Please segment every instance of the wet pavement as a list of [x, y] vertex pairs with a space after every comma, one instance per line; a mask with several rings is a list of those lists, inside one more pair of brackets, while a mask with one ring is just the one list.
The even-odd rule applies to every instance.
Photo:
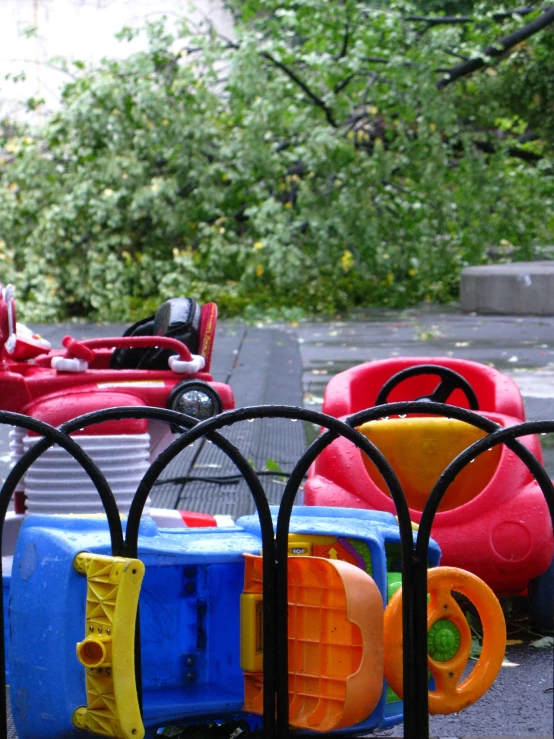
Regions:
[[[291, 402], [295, 398], [309, 408], [321, 408], [325, 386], [333, 375], [361, 362], [396, 356], [448, 356], [479, 361], [492, 365], [512, 376], [522, 391], [528, 420], [554, 419], [554, 317], [524, 317], [463, 315], [454, 310], [405, 311], [367, 311], [348, 321], [338, 316], [333, 321], [247, 326], [238, 322], [223, 322], [219, 324], [213, 370], [216, 379], [229, 382], [235, 391], [237, 404], [264, 402]], [[444, 737], [481, 736], [504, 736], [551, 737], [553, 729], [552, 687], [553, 681], [552, 649], [530, 647], [528, 641], [534, 637], [526, 634], [524, 642], [508, 646], [504, 665], [491, 691], [480, 701], [459, 715], [431, 718], [431, 734]], [[243, 374], [233, 374], [241, 365], [241, 351], [248, 339], [254, 344], [263, 336], [265, 341], [286, 342], [293, 358], [297, 352], [301, 371], [294, 373], [294, 383], [302, 384], [285, 397], [280, 397], [282, 385], [275, 387], [272, 395], [268, 386], [269, 372], [256, 380], [260, 392], [257, 396], [248, 380], [248, 367], [243, 366]], [[58, 345], [61, 337], [67, 332], [79, 339], [96, 336], [121, 335], [124, 326], [88, 326], [68, 324], [54, 327], [40, 327], [41, 333]], [[547, 470], [554, 477], [554, 444], [546, 436], [543, 441]], [[381, 735], [402, 736], [401, 726]], [[7, 452], [7, 440], [0, 439], [0, 454]], [[242, 378], [235, 389], [233, 376]], [[273, 456], [273, 450], [262, 452], [268, 457]], [[514, 633], [514, 640], [518, 643], [520, 635]]]
[[[299, 340], [303, 365], [304, 400], [311, 406], [319, 406], [326, 384], [332, 375], [365, 361], [400, 356], [446, 356], [482, 362], [503, 371], [512, 376], [522, 391], [526, 404], [527, 415], [530, 419], [541, 418], [551, 409], [554, 418], [554, 317], [520, 317], [464, 315], [454, 311], [369, 312], [358, 315], [356, 322], [337, 320], [325, 323], [313, 322], [300, 324], [296, 327], [282, 327], [288, 331], [294, 331]], [[541, 399], [541, 403], [534, 403], [533, 399]]]
[[[325, 387], [332, 376], [361, 362], [399, 356], [437, 357], [446, 356], [483, 362], [499, 369], [512, 377], [521, 390], [528, 420], [554, 420], [554, 317], [525, 317], [465, 315], [455, 311], [430, 310], [414, 311], [370, 311], [357, 315], [355, 321], [306, 322], [295, 326], [279, 325], [281, 329], [298, 336], [303, 368], [304, 405], [317, 409], [321, 408]], [[525, 643], [508, 645], [503, 667], [492, 688], [481, 700], [460, 714], [430, 717], [430, 734], [445, 737], [486, 736], [552, 736], [554, 720], [552, 695], [553, 675], [552, 649], [536, 649], [528, 643], [535, 636], [527, 634]], [[547, 471], [554, 477], [554, 435], [541, 438]], [[388, 736], [402, 736], [402, 726], [381, 734]], [[518, 642], [517, 625], [512, 623], [512, 638]]]
[[[527, 420], [554, 420], [554, 317], [525, 317], [464, 315], [454, 310], [436, 310], [368, 311], [357, 315], [355, 321], [307, 322], [294, 327], [280, 326], [284, 331], [292, 331], [299, 339], [303, 370], [304, 404], [309, 407], [321, 409], [325, 387], [332, 376], [361, 362], [400, 356], [435, 357], [445, 356], [482, 362], [501, 370], [513, 378], [523, 394]], [[554, 478], [554, 437], [544, 437], [545, 467]]]

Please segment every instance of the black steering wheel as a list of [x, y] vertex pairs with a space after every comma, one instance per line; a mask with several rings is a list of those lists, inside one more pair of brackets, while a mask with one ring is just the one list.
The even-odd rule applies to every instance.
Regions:
[[463, 376], [451, 369], [440, 365], [430, 364], [424, 364], [407, 368], [396, 373], [383, 385], [375, 401], [375, 405], [387, 404], [389, 393], [405, 379], [421, 375], [434, 375], [440, 377], [440, 382], [430, 394], [421, 396], [413, 400], [429, 400], [435, 402], [444, 403], [457, 388], [463, 392], [468, 401], [470, 410], [479, 411], [479, 405], [476, 394], [470, 384]]

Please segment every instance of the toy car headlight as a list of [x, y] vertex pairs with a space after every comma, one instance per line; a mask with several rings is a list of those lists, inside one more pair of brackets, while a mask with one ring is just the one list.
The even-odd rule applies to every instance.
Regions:
[[198, 381], [182, 382], [175, 387], [168, 398], [167, 407], [172, 410], [191, 416], [200, 421], [205, 420], [221, 412], [222, 408], [221, 400], [218, 394], [211, 386], [206, 383]]

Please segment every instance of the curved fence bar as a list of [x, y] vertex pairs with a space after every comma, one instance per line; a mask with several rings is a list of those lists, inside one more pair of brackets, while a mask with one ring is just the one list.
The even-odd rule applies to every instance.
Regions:
[[[201, 423], [191, 417], [173, 410], [151, 407], [123, 406], [112, 409], [105, 409], [88, 413], [71, 420], [62, 427], [66, 433], [71, 433], [78, 429], [108, 421], [135, 418], [143, 418], [162, 421], [172, 425], [191, 428], [181, 434], [165, 449], [161, 452], [148, 469], [138, 487], [129, 512], [124, 545], [124, 556], [136, 558], [139, 526], [142, 513], [153, 484], [169, 463], [182, 451], [200, 438], [206, 437], [227, 454], [247, 478], [247, 482], [255, 488], [254, 496], [256, 505], [262, 507], [267, 503], [260, 481], [252, 467], [236, 447], [210, 427], [216, 421], [238, 411], [229, 411]], [[262, 527], [265, 521], [271, 525], [271, 518], [267, 507], [267, 513], [262, 512]], [[217, 429], [237, 421], [233, 420], [229, 422], [217, 423]], [[251, 416], [242, 412], [239, 420], [246, 420]]]
[[[498, 445], [503, 444], [510, 447], [527, 467], [540, 487], [548, 506], [553, 532], [554, 530], [554, 485], [547, 472], [534, 455], [524, 446], [516, 441], [519, 437], [535, 434], [546, 434], [554, 432], [554, 421], [533, 421], [518, 424], [510, 427], [497, 429], [473, 444], [457, 456], [444, 471], [431, 492], [421, 518], [420, 531], [422, 535], [416, 545], [416, 550], [421, 560], [426, 558], [433, 520], [442, 499], [450, 486], [460, 472], [478, 456]], [[552, 618], [554, 623], [554, 600], [552, 604]]]
[[490, 434], [472, 445], [455, 459], [443, 473], [425, 505], [420, 521], [416, 545], [410, 556], [410, 563], [406, 565], [407, 580], [403, 571], [403, 593], [404, 677], [404, 696], [405, 714], [414, 718], [405, 727], [405, 738], [416, 739], [429, 734], [428, 693], [427, 682], [427, 554], [433, 519], [439, 504], [449, 485], [461, 469], [476, 456], [476, 448], [483, 450], [495, 445], [489, 439], [499, 437], [498, 443], [505, 443], [528, 467], [539, 483], [548, 502], [552, 485], [545, 470], [535, 457], [516, 437], [536, 432], [533, 423], [525, 424], [526, 431], [518, 432], [520, 425], [505, 428], [475, 412], [451, 405], [424, 400], [391, 403], [360, 412], [346, 419], [347, 423], [355, 426], [387, 416], [415, 413], [453, 418], [468, 423]]
[[499, 429], [504, 428], [497, 423], [475, 412], [456, 406], [425, 400], [395, 402], [369, 408], [347, 417], [344, 422], [351, 426], [358, 426], [366, 422], [392, 416], [413, 413], [427, 414], [462, 420], [469, 418], [475, 419], [474, 425], [488, 432], [490, 428]]
[[[112, 550], [117, 549], [122, 545], [123, 539], [121, 524], [118, 514], [114, 496], [103, 474], [93, 461], [76, 442], [61, 431], [41, 421], [19, 414], [0, 410], [0, 424], [20, 427], [44, 437], [19, 460], [10, 472], [0, 491], [0, 553], [2, 552], [3, 538], [3, 525], [11, 498], [19, 481], [34, 461], [48, 448], [54, 444], [58, 444], [74, 457], [87, 473], [98, 491], [107, 513], [109, 522]], [[3, 598], [0, 597], [0, 663], [1, 669], [0, 692], [0, 727], [4, 728], [7, 737], [7, 713], [4, 664], [6, 663], [4, 633], [4, 611]], [[3, 578], [3, 566], [0, 558], [0, 578]]]
[[105, 510], [110, 532], [112, 552], [115, 556], [120, 553], [123, 545], [123, 533], [116, 501], [111, 489], [104, 475], [96, 464], [77, 442], [73, 440], [63, 428], [57, 429], [41, 421], [22, 415], [0, 411], [0, 423], [24, 428], [45, 437], [32, 446], [16, 463], [8, 475], [0, 491], [0, 521], [4, 519], [11, 498], [17, 485], [33, 463], [53, 444], [57, 444], [70, 454], [83, 468], [96, 488]]
[[[491, 431], [489, 435], [479, 440], [466, 449], [453, 460], [442, 474], [431, 492], [421, 517], [420, 530], [422, 534], [421, 542], [416, 545], [416, 550], [421, 557], [427, 557], [426, 549], [430, 537], [433, 520], [441, 501], [450, 485], [461, 471], [479, 455], [500, 444], [507, 444], [516, 440], [520, 437], [535, 434], [554, 433], [554, 421], [533, 421]], [[554, 530], [554, 485], [547, 472], [537, 459], [527, 448], [520, 444], [510, 446], [528, 468], [540, 487], [548, 505]]]
[[[417, 564], [415, 590], [416, 605], [415, 612], [419, 615], [421, 623], [416, 625], [420, 633], [426, 632], [427, 624], [423, 619], [427, 589], [427, 554], [433, 521], [439, 505], [449, 486], [460, 472], [480, 454], [500, 444], [504, 444], [512, 450], [528, 468], [540, 486], [549, 507], [554, 531], [554, 488], [550, 479], [544, 468], [532, 453], [523, 445], [516, 441], [518, 437], [539, 433], [554, 431], [554, 422], [529, 422], [504, 428], [490, 422], [489, 434], [471, 445], [453, 460], [440, 477], [430, 494], [421, 516], [419, 532], [415, 552]], [[414, 666], [419, 680], [423, 679], [427, 672], [423, 667], [422, 661], [427, 656], [427, 643], [416, 640], [417, 653], [414, 653]], [[450, 415], [471, 424], [483, 428], [483, 417], [462, 409], [456, 409], [456, 415], [449, 410]], [[423, 691], [417, 702], [422, 703], [424, 699]], [[428, 701], [428, 695], [425, 691], [425, 700]]]
[[[212, 442], [231, 459], [243, 476], [252, 494], [260, 520], [263, 544], [271, 551], [273, 544], [273, 529], [268, 501], [260, 481], [253, 468], [237, 448], [216, 430], [207, 430], [202, 433], [198, 433], [198, 428], [201, 424], [195, 420], [182, 414], [168, 410], [156, 418], [192, 428], [183, 433], [158, 455], [140, 483], [130, 509], [126, 540], [127, 551], [136, 551], [136, 545], [141, 515], [148, 496], [154, 483], [165, 468], [179, 453], [199, 439], [204, 437]], [[208, 424], [221, 416], [217, 416], [201, 423]]]
[[[216, 431], [237, 422], [261, 418], [288, 418], [314, 423], [334, 430], [336, 435], [313, 442], [317, 453], [341, 434], [348, 436], [374, 460], [386, 475], [394, 474], [380, 453], [369, 440], [340, 421], [321, 413], [291, 406], [254, 406], [246, 408], [228, 411], [208, 420], [198, 423], [178, 438], [160, 454], [146, 474], [138, 489], [130, 511], [127, 532], [127, 541], [138, 536], [138, 526], [142, 510], [152, 485], [162, 471], [177, 454], [200, 438], [205, 437], [215, 442], [231, 458], [243, 475], [254, 497], [262, 529], [264, 586], [264, 731], [268, 737], [273, 730], [274, 710], [273, 694], [277, 693], [277, 730], [279, 736], [288, 734], [288, 692], [287, 579], [286, 543], [284, 557], [276, 555], [272, 520], [265, 494], [257, 476], [250, 465], [231, 444], [222, 437], [217, 441]], [[399, 485], [396, 480], [396, 488], [393, 482], [391, 493], [395, 495], [402, 515], [407, 523], [406, 528], [411, 541], [412, 533], [409, 521], [409, 513]], [[313, 458], [303, 466], [302, 478]], [[298, 487], [289, 501], [291, 509]], [[273, 680], [279, 681], [280, 687], [274, 688]], [[280, 560], [283, 564], [283, 572], [279, 567]], [[286, 528], [288, 532], [289, 509]], [[286, 489], [291, 489], [290, 480]]]
[[[276, 675], [276, 648], [277, 642], [275, 620], [276, 607], [275, 602], [274, 540], [271, 516], [267, 499], [260, 481], [252, 467], [235, 446], [217, 432], [205, 432], [199, 436], [208, 438], [232, 460], [242, 474], [252, 493], [260, 521], [264, 551], [272, 553], [263, 559], [264, 575], [264, 645], [270, 645], [264, 655], [267, 667], [264, 671], [264, 733], [267, 737], [274, 736], [275, 726], [274, 700]], [[130, 406], [92, 412], [74, 419], [64, 426], [70, 431], [109, 420], [118, 420], [122, 418], [146, 418], [164, 421], [178, 426], [191, 428], [183, 433], [158, 456], [139, 484], [129, 512], [125, 540], [122, 551], [123, 557], [138, 557], [138, 539], [141, 516], [153, 483], [177, 454], [195, 441], [198, 435], [190, 439], [191, 432], [199, 424], [197, 420], [178, 412], [166, 409]], [[137, 689], [141, 687], [140, 624], [137, 617], [136, 631], [135, 666]]]
[[285, 488], [278, 513], [276, 535], [277, 559], [277, 613], [279, 680], [279, 690], [277, 699], [278, 737], [288, 736], [288, 715], [289, 711], [288, 694], [288, 649], [284, 647], [288, 642], [288, 617], [287, 600], [288, 578], [288, 540], [290, 520], [295, 499], [301, 484], [310, 466], [321, 452], [341, 435], [348, 439], [371, 459], [380, 471], [399, 512], [398, 519], [403, 521], [400, 525], [402, 552], [413, 549], [413, 537], [408, 508], [400, 485], [394, 472], [385, 458], [375, 445], [363, 435], [342, 422], [330, 424], [327, 417], [325, 425], [332, 428], [317, 438], [311, 445], [295, 466]]
[[[313, 423], [336, 432], [329, 439], [315, 444], [318, 453], [339, 435], [344, 435], [363, 450], [377, 465], [387, 481], [391, 480], [391, 494], [395, 499], [401, 530], [401, 536], [405, 537], [406, 545], [413, 549], [413, 538], [408, 509], [397, 480], [385, 459], [372, 443], [361, 434], [339, 420], [318, 412], [289, 406], [256, 406], [228, 411], [196, 425], [177, 439], [160, 455], [146, 475], [138, 490], [129, 515], [128, 532], [134, 533], [137, 526], [137, 519], [133, 517], [135, 504], [141, 512], [148, 495], [146, 491], [165, 467], [178, 453], [198, 439], [233, 423], [260, 418], [289, 418]], [[288, 732], [288, 675], [287, 598], [287, 573], [286, 540], [288, 525], [297, 488], [285, 505], [286, 523], [281, 554], [277, 553], [277, 580], [275, 581], [275, 563], [269, 563], [264, 553], [264, 704], [269, 692], [265, 687], [270, 678], [272, 660], [277, 659], [277, 678], [279, 685], [277, 692], [277, 718], [278, 736], [285, 736]], [[266, 539], [262, 528], [262, 537], [265, 553], [274, 549], [273, 532], [271, 528], [271, 542]], [[247, 462], [245, 466], [237, 465], [247, 480], [254, 472]], [[254, 490], [249, 481], [250, 489], [254, 496], [261, 522], [263, 521]], [[276, 586], [276, 601], [271, 596], [271, 590]], [[285, 520], [279, 513], [279, 521], [282, 529]], [[306, 472], [311, 462], [307, 462], [302, 475]], [[264, 710], [264, 728], [266, 724], [266, 714]], [[293, 490], [289, 480], [288, 491]], [[272, 710], [268, 700], [267, 711]], [[267, 645], [272, 645], [271, 651], [266, 649]], [[409, 618], [410, 608], [408, 604], [407, 609]], [[406, 571], [408, 580], [411, 575]]]
[[[418, 739], [429, 735], [427, 657], [427, 612], [426, 597], [427, 559], [422, 559], [417, 555], [412, 541], [409, 547], [403, 530], [407, 524], [401, 524], [399, 516], [399, 522], [401, 533], [402, 593], [403, 665], [404, 706], [405, 714], [414, 719], [405, 725], [405, 738], [410, 739]], [[464, 420], [466, 411], [450, 405], [423, 400], [389, 403], [359, 412], [345, 419], [347, 424], [354, 427], [386, 417], [411, 413], [426, 413]], [[483, 424], [483, 430], [500, 428], [497, 424], [478, 415]], [[456, 411], [463, 411], [461, 419]], [[418, 598], [419, 592], [423, 587], [424, 591]], [[418, 531], [418, 542], [422, 533]], [[408, 525], [411, 527], [408, 513]]]

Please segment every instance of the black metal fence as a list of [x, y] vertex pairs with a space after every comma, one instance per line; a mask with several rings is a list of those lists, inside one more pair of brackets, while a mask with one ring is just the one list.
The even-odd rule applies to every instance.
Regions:
[[[103, 410], [83, 415], [57, 428], [20, 414], [0, 411], [0, 423], [19, 427], [43, 437], [26, 452], [11, 469], [0, 492], [0, 550], [2, 545], [2, 525], [16, 487], [29, 468], [54, 443], [66, 450], [84, 469], [97, 489], [106, 513], [113, 556], [138, 557], [139, 526], [144, 507], [154, 484], [168, 464], [183, 450], [202, 438], [209, 440], [231, 459], [250, 488], [260, 522], [263, 551], [263, 607], [264, 689], [263, 734], [266, 739], [284, 739], [289, 736], [287, 620], [287, 560], [289, 525], [295, 499], [310, 466], [321, 452], [340, 436], [345, 437], [369, 457], [383, 477], [396, 508], [400, 532], [403, 618], [404, 736], [410, 739], [423, 739], [429, 736], [427, 650], [427, 553], [434, 517], [447, 488], [467, 464], [486, 451], [500, 444], [508, 446], [529, 469], [545, 495], [554, 529], [554, 486], [545, 470], [533, 454], [518, 439], [523, 436], [554, 432], [554, 421], [528, 422], [505, 428], [478, 414], [450, 405], [423, 400], [377, 406], [356, 414], [343, 421], [315, 411], [289, 406], [256, 406], [229, 411], [200, 423], [182, 414], [165, 409], [128, 407]], [[482, 430], [486, 435], [458, 455], [444, 471], [430, 493], [422, 514], [418, 534], [414, 539], [407, 500], [393, 469], [379, 450], [356, 427], [368, 421], [403, 414], [423, 414], [458, 419]], [[70, 434], [95, 424], [125, 418], [155, 419], [182, 428], [183, 432], [153, 462], [138, 487], [129, 512], [125, 536], [114, 496], [103, 473]], [[264, 418], [286, 418], [315, 424], [323, 430], [300, 458], [287, 480], [274, 530], [268, 501], [260, 478], [245, 457], [220, 431], [240, 421]], [[4, 669], [0, 671], [0, 733], [7, 737], [7, 713]], [[0, 666], [5, 663], [3, 602], [0, 597]], [[135, 659], [137, 688], [141, 687], [140, 634], [138, 627]]]

